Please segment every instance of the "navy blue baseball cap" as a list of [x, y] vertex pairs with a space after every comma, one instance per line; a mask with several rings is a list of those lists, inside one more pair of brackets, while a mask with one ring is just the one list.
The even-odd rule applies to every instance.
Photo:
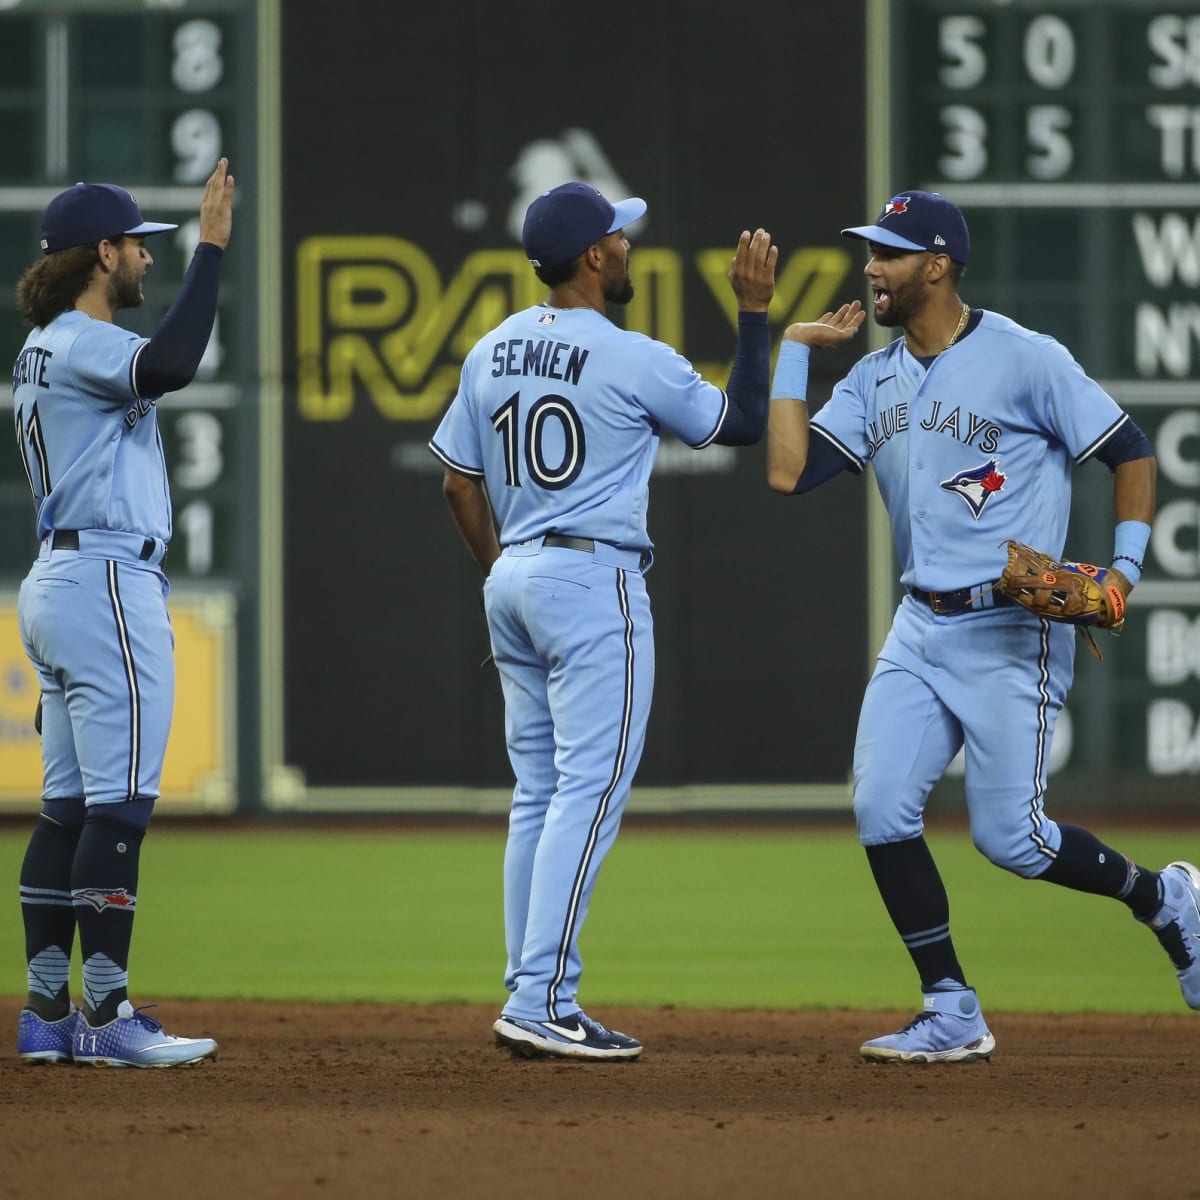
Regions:
[[71, 188], [58, 194], [48, 204], [42, 216], [41, 247], [45, 255], [69, 248], [97, 243], [106, 238], [112, 239], [122, 235], [144, 235], [174, 230], [179, 225], [145, 221], [132, 194], [125, 189], [111, 184], [92, 184], [80, 182]]
[[846, 228], [841, 231], [844, 236], [858, 238], [899, 249], [947, 254], [954, 261], [965, 264], [969, 257], [970, 241], [966, 222], [961, 212], [954, 204], [938, 193], [913, 190], [898, 194], [887, 202], [874, 225]]
[[612, 204], [592, 185], [581, 182], [569, 182], [542, 193], [527, 208], [521, 238], [525, 253], [534, 267], [551, 268], [569, 262], [607, 234], [617, 231], [641, 218], [647, 211], [646, 201], [635, 197]]

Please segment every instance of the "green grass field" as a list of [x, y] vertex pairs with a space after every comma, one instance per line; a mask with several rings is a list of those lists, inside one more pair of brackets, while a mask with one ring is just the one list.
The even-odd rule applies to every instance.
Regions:
[[[139, 1001], [176, 997], [346, 1001], [502, 1001], [501, 873], [503, 832], [263, 830], [262, 826], [193, 830], [160, 822], [150, 833], [143, 856], [131, 991]], [[676, 1004], [689, 1007], [910, 1008], [916, 1000], [916, 979], [872, 885], [863, 854], [850, 832], [752, 826], [733, 831], [641, 829], [629, 822], [604, 866], [582, 941], [585, 969], [581, 998], [587, 1006]], [[929, 839], [950, 891], [954, 932], [961, 959], [988, 1010], [1185, 1012], [1170, 964], [1152, 936], [1117, 903], [1017, 879], [985, 862], [964, 834], [932, 833]], [[0, 870], [13, 904], [0, 926], [0, 995], [24, 993], [23, 953], [16, 885], [28, 831], [8, 825], [0, 831]], [[1156, 867], [1175, 858], [1200, 859], [1200, 832], [1122, 834], [1110, 840], [1137, 860]]]

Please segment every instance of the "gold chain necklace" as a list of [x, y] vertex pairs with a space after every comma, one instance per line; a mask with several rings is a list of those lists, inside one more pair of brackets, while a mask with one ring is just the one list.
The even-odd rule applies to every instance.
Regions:
[[958, 323], [951, 337], [944, 348], [943, 352], [953, 346], [962, 334], [969, 320], [971, 311], [969, 306], [964, 303]]

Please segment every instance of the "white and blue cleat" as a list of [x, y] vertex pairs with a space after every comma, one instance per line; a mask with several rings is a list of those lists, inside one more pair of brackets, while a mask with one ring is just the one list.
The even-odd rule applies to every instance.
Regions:
[[26, 1062], [49, 1064], [66, 1064], [72, 1061], [73, 1036], [78, 1012], [74, 1009], [66, 1016], [58, 1020], [48, 1021], [42, 1019], [29, 1009], [22, 1009], [18, 1019], [17, 1046], [18, 1057]]
[[73, 1060], [79, 1066], [161, 1068], [196, 1065], [206, 1059], [216, 1059], [217, 1044], [212, 1038], [184, 1038], [166, 1033], [159, 1022], [125, 1000], [118, 1006], [118, 1016], [106, 1025], [91, 1027], [83, 1013], [78, 1013], [72, 1043]]
[[601, 1061], [630, 1061], [639, 1057], [643, 1049], [641, 1042], [625, 1034], [609, 1030], [580, 1011], [555, 1020], [538, 1021], [502, 1015], [493, 1026], [497, 1043], [524, 1057], [552, 1057]]
[[995, 1041], [984, 1020], [977, 995], [972, 988], [924, 993], [924, 1009], [903, 1029], [896, 1033], [869, 1040], [860, 1047], [861, 1057], [874, 1062], [939, 1063], [967, 1062], [988, 1059], [994, 1051]]
[[1164, 903], [1157, 914], [1144, 922], [1154, 931], [1173, 963], [1185, 1002], [1193, 1009], [1200, 1009], [1200, 869], [1187, 862], [1172, 862], [1160, 872], [1163, 887]]

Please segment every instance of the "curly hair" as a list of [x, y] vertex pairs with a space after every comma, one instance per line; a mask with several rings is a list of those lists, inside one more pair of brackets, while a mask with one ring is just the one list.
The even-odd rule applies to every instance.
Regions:
[[57, 251], [40, 259], [25, 271], [16, 288], [18, 305], [27, 323], [35, 327], [44, 327], [62, 313], [74, 307], [76, 301], [87, 287], [99, 258], [97, 245], [86, 245]]

